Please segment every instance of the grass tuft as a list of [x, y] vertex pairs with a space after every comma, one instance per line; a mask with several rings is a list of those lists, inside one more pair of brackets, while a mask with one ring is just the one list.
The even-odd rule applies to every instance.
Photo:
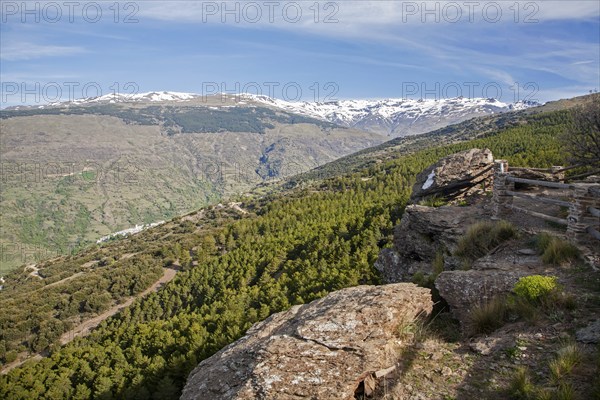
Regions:
[[566, 376], [570, 375], [575, 367], [582, 361], [583, 353], [577, 344], [571, 343], [561, 348], [557, 353], [556, 358], [549, 363], [550, 372], [552, 381], [557, 384], [561, 384]]
[[493, 332], [503, 326], [508, 316], [509, 308], [506, 301], [503, 297], [496, 297], [488, 302], [473, 308], [470, 314], [470, 332], [472, 335], [481, 334], [488, 334]]
[[505, 221], [493, 222], [486, 221], [473, 224], [468, 229], [466, 233], [459, 241], [455, 255], [468, 260], [475, 260], [485, 255], [494, 248], [505, 241], [517, 236], [517, 230], [515, 226], [509, 222]]
[[537, 235], [534, 240], [535, 246], [543, 261], [548, 264], [559, 265], [565, 262], [577, 260], [580, 256], [580, 251], [576, 246], [569, 242], [544, 232]]
[[509, 391], [511, 398], [521, 400], [532, 400], [536, 398], [536, 394], [537, 390], [530, 377], [529, 373], [525, 367], [520, 367], [515, 370], [514, 376], [513, 374], [509, 387]]
[[521, 297], [515, 296], [510, 296], [508, 300], [509, 307], [511, 311], [519, 317], [522, 318], [530, 324], [535, 325], [539, 323], [542, 317], [542, 314], [539, 308], [537, 307], [529, 301]]
[[440, 207], [448, 204], [448, 201], [445, 199], [436, 195], [435, 195], [427, 197], [419, 202], [419, 205], [430, 207]]
[[554, 239], [554, 236], [550, 235], [549, 233], [543, 232], [535, 236], [533, 240], [534, 242], [535, 247], [538, 252], [538, 254], [542, 255], [548, 247], [553, 239]]
[[432, 264], [433, 274], [434, 274], [436, 278], [440, 273], [444, 271], [444, 255], [443, 251], [437, 251], [434, 259]]
[[559, 386], [555, 396], [556, 400], [571, 400], [575, 399], [575, 391], [572, 384], [570, 383], [563, 383], [559, 385]]
[[545, 263], [555, 265], [560, 265], [568, 261], [573, 261], [579, 258], [580, 252], [578, 248], [572, 244], [568, 242], [558, 239], [554, 239], [548, 246], [542, 255], [542, 259]]

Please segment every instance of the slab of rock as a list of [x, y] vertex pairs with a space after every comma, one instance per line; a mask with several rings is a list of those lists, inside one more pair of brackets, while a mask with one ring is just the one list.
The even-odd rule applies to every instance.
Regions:
[[[540, 180], [552, 182], [558, 182], [564, 180], [564, 173], [557, 174], [553, 174], [548, 172], [537, 171], [529, 169], [519, 169], [517, 170], [509, 168], [510, 174], [515, 177], [525, 179]], [[524, 187], [528, 185], [522, 184], [517, 184]]]
[[435, 286], [438, 290], [441, 297], [444, 298], [449, 305], [453, 316], [458, 319], [463, 327], [468, 326], [469, 322], [470, 311], [474, 307], [491, 301], [495, 296], [509, 293], [520, 278], [531, 274], [527, 271], [517, 269], [513, 270], [491, 269], [485, 270], [449, 271], [440, 273], [435, 282]]
[[600, 343], [600, 320], [594, 321], [584, 328], [580, 329], [576, 332], [576, 340], [583, 343]]
[[519, 249], [518, 251], [517, 249], [517, 254], [520, 255], [533, 256], [537, 255], [537, 254], [536, 250], [530, 249]]
[[382, 249], [374, 266], [382, 275], [385, 282], [389, 283], [410, 281], [415, 273], [420, 272], [427, 274], [433, 273], [432, 265], [437, 253], [441, 251], [445, 256], [444, 270], [455, 269], [461, 262], [449, 256], [455, 249], [458, 241], [465, 233], [466, 229], [472, 224], [489, 217], [489, 212], [481, 204], [468, 207], [446, 206], [435, 208], [417, 205], [408, 205], [405, 210], [401, 222], [394, 230], [393, 248]]
[[446, 157], [422, 171], [417, 177], [410, 199], [411, 203], [417, 203], [428, 197], [436, 196], [450, 200], [458, 200], [481, 190], [481, 186], [485, 184], [490, 189], [492, 181], [494, 159], [490, 149], [470, 149]]
[[276, 314], [250, 328], [245, 336], [199, 364], [189, 376], [181, 398], [185, 400], [198, 399], [320, 399], [344, 400], [354, 398], [356, 392], [372, 390], [383, 370], [395, 366], [401, 347], [396, 337], [399, 325], [410, 322], [418, 316], [431, 313], [432, 303], [430, 291], [412, 284], [403, 283], [379, 286], [361, 286], [341, 290], [306, 305], [296, 306], [285, 312]]

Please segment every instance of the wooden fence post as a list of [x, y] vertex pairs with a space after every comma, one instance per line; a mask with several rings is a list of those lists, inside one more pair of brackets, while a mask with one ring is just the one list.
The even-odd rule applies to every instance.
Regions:
[[513, 197], [506, 192], [509, 191], [514, 191], [514, 183], [507, 181], [508, 173], [508, 161], [504, 160], [494, 160], [494, 167], [493, 192], [493, 208], [495, 217], [502, 218], [511, 213], [510, 212], [509, 207], [512, 203]]
[[595, 184], [575, 183], [572, 186], [573, 201], [569, 209], [567, 232], [569, 239], [573, 241], [583, 242], [596, 241], [588, 232], [588, 226], [599, 231], [600, 218], [593, 216], [588, 209], [592, 207], [600, 210], [600, 186]]

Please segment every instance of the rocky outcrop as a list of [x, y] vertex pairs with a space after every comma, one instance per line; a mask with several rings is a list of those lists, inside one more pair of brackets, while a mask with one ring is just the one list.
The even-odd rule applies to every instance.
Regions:
[[498, 295], [505, 295], [511, 292], [517, 282], [521, 277], [538, 273], [543, 273], [545, 267], [536, 252], [531, 249], [515, 249], [507, 242], [486, 256], [475, 261], [470, 270], [459, 270], [442, 272], [435, 281], [435, 286], [438, 290], [440, 295], [448, 303], [455, 318], [459, 320], [463, 327], [467, 327], [470, 321], [470, 314], [473, 308], [487, 303]]
[[410, 281], [415, 273], [420, 272], [427, 274], [433, 273], [433, 261], [439, 251], [444, 254], [444, 270], [453, 270], [459, 266], [460, 262], [451, 256], [459, 239], [470, 225], [480, 220], [491, 217], [491, 209], [484, 201], [469, 207], [445, 206], [436, 208], [417, 205], [406, 206], [400, 225], [396, 226], [394, 232], [393, 247], [381, 251], [374, 267], [380, 271], [385, 282], [391, 283], [396, 282]]
[[377, 380], [395, 368], [403, 343], [396, 336], [400, 325], [410, 323], [418, 316], [430, 313], [432, 308], [430, 291], [411, 284], [393, 284], [380, 286], [362, 286], [340, 290], [307, 305], [295, 306], [287, 311], [276, 314], [250, 328], [245, 336], [199, 364], [189, 377], [181, 398], [185, 400], [198, 399], [333, 399], [338, 400], [353, 399], [358, 391], [368, 392], [374, 389]]
[[[450, 205], [435, 208], [413, 204], [406, 207], [400, 224], [394, 228], [393, 248], [382, 249], [374, 266], [380, 272], [386, 283], [410, 281], [416, 273], [433, 274], [433, 261], [440, 252], [444, 257], [444, 270], [455, 270], [461, 262], [452, 256], [459, 239], [473, 223], [490, 218], [492, 214], [490, 203], [481, 198], [470, 197], [471, 206], [465, 207]], [[411, 203], [417, 203], [426, 198], [434, 196], [457, 200], [470, 196], [480, 191], [483, 186], [491, 188], [491, 181], [493, 177], [493, 156], [489, 149], [472, 149], [447, 156], [418, 174], [411, 197]]]
[[[564, 173], [555, 173], [555, 174], [548, 172], [527, 168], [510, 168], [510, 175], [514, 177], [526, 179], [547, 181], [550, 182], [559, 182], [564, 181]], [[517, 184], [517, 186], [526, 186], [528, 185], [522, 184]]]
[[416, 182], [412, 189], [411, 203], [418, 203], [426, 198], [435, 196], [449, 200], [458, 200], [481, 191], [483, 186], [490, 187], [493, 175], [493, 155], [489, 149], [472, 149], [453, 154], [442, 159], [417, 175]]

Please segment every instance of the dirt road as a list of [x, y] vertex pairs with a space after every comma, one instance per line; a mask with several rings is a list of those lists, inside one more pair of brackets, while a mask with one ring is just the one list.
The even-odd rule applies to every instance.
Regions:
[[[130, 297], [123, 303], [116, 305], [97, 316], [84, 321], [76, 327], [65, 333], [59, 338], [61, 345], [65, 345], [77, 337], [81, 336], [85, 336], [90, 333], [92, 329], [98, 326], [101, 322], [117, 313], [124, 308], [132, 304], [135, 299], [143, 297], [152, 292], [157, 291], [160, 287], [173, 279], [177, 273], [177, 269], [165, 268], [163, 276], [142, 292], [136, 296]], [[1, 374], [5, 374], [29, 360], [39, 360], [43, 358], [43, 354], [34, 354], [30, 355], [26, 351], [18, 355], [17, 360], [5, 365], [0, 372]], [[76, 277], [74, 276], [65, 279], [67, 280]], [[58, 284], [59, 282], [54, 283]]]
[[86, 336], [94, 328], [106, 319], [114, 315], [124, 308], [132, 304], [135, 299], [143, 297], [149, 293], [157, 290], [160, 286], [169, 282], [175, 277], [177, 271], [175, 269], [165, 268], [163, 276], [152, 285], [141, 293], [136, 296], [128, 298], [125, 302], [114, 306], [96, 317], [89, 319], [67, 332], [65, 332], [60, 339], [61, 346], [71, 341], [76, 337], [81, 336]]

